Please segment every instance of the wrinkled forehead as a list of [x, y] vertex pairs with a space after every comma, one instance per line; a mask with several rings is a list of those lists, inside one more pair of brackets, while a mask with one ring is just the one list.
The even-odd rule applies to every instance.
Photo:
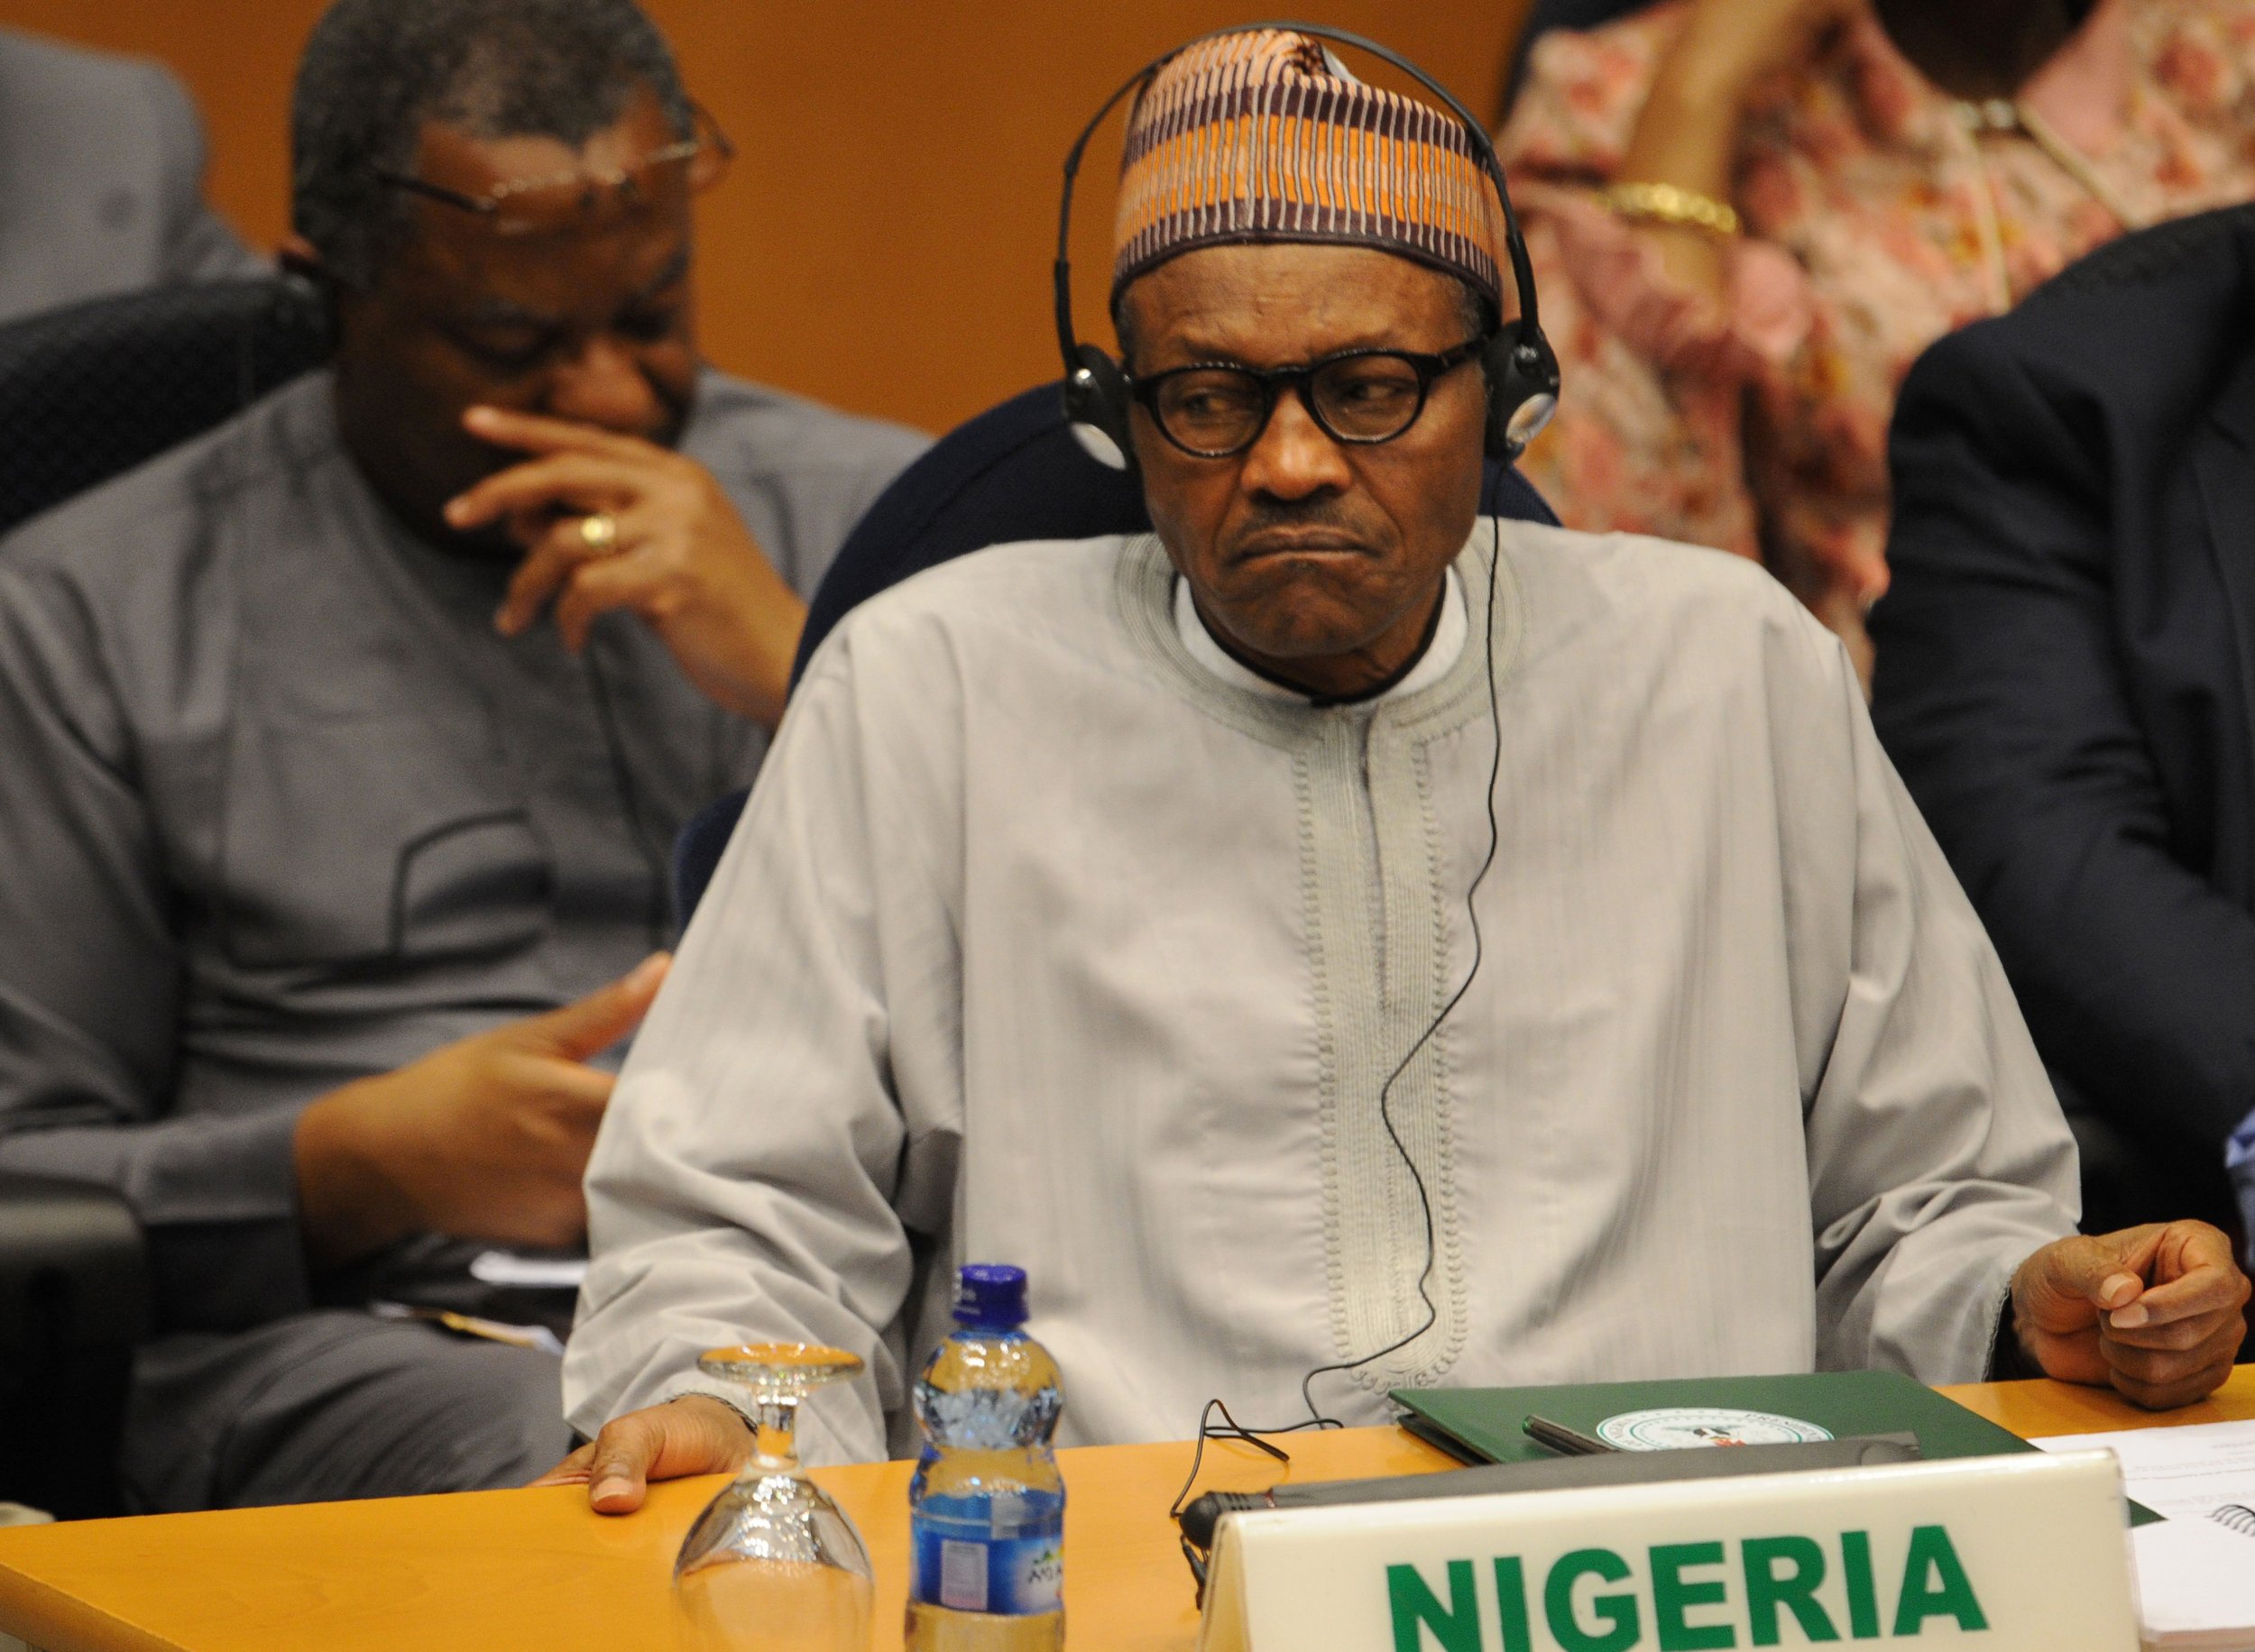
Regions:
[[[627, 303], [687, 278], [692, 253], [691, 190], [680, 173], [661, 173], [629, 204], [577, 224], [525, 233], [499, 233], [483, 215], [445, 201], [419, 197], [410, 202], [410, 230], [392, 264], [398, 280], [419, 300], [453, 309], [479, 305], [515, 306], [558, 317], [581, 314], [600, 321]], [[578, 148], [547, 134], [486, 137], [439, 121], [428, 122], [419, 136], [415, 173], [422, 180], [474, 199], [581, 174], [612, 176], [678, 139], [654, 96], [638, 97], [619, 122], [593, 134]]]
[[492, 136], [440, 118], [427, 119], [420, 128], [413, 169], [415, 176], [435, 185], [478, 198], [496, 191], [584, 172], [594, 175], [616, 174], [653, 152], [676, 143], [679, 140], [655, 94], [644, 90], [630, 99], [618, 122], [591, 133], [578, 148], [553, 135], [532, 133]]
[[1303, 362], [1339, 350], [1377, 346], [1437, 353], [1465, 341], [1472, 299], [1464, 282], [1415, 260], [1376, 248], [1281, 243], [1206, 247], [1186, 252], [1135, 278], [1119, 294], [1120, 327], [1143, 372], [1197, 360], [1222, 359], [1257, 364]]

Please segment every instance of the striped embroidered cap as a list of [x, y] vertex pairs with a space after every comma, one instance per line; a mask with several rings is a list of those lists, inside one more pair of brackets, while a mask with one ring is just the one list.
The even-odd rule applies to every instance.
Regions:
[[1379, 247], [1459, 276], [1496, 306], [1505, 234], [1501, 202], [1465, 128], [1451, 114], [1351, 78], [1311, 37], [1270, 30], [1225, 35], [1195, 44], [1164, 64], [1139, 93], [1128, 121], [1115, 234], [1114, 302], [1129, 281], [1174, 256], [1199, 247], [1262, 242], [1336, 243]]

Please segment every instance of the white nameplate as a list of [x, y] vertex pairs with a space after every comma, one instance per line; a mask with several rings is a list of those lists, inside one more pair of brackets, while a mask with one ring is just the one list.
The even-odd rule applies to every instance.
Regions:
[[1997, 1652], [2135, 1652], [2139, 1645], [2121, 1473], [2109, 1453], [2020, 1455], [1799, 1473], [1238, 1513], [1223, 1519], [1213, 1556], [1200, 1652], [1689, 1652], [1806, 1645], [1965, 1646]]

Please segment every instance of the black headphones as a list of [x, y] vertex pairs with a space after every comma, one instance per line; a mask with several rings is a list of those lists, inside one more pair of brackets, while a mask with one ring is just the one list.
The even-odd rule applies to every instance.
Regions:
[[1079, 340], [1072, 321], [1070, 252], [1072, 195], [1079, 168], [1091, 139], [1116, 105], [1183, 52], [1213, 39], [1267, 31], [1293, 32], [1355, 49], [1392, 66], [1431, 92], [1460, 122], [1500, 197], [1519, 308], [1518, 319], [1500, 326], [1482, 353], [1488, 396], [1484, 449], [1491, 458], [1513, 460], [1549, 420], [1556, 407], [1561, 380], [1557, 360], [1539, 325], [1533, 273], [1499, 161], [1486, 132], [1467, 108], [1439, 82], [1401, 56], [1362, 35], [1302, 23], [1271, 22], [1232, 26], [1205, 33], [1152, 61], [1128, 78], [1107, 99], [1077, 139], [1065, 158], [1054, 282], [1054, 319], [1065, 372], [1063, 396], [1064, 412], [1082, 446], [1103, 464], [1124, 471], [1133, 467], [1129, 415], [1133, 396], [1126, 370], [1106, 352]]

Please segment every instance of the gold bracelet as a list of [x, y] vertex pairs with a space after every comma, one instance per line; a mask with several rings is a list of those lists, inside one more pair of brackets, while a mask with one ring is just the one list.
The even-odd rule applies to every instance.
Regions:
[[1601, 191], [1601, 198], [1616, 215], [1628, 219], [1702, 230], [1727, 239], [1741, 234], [1742, 222], [1735, 207], [1704, 194], [1663, 182], [1615, 182]]

